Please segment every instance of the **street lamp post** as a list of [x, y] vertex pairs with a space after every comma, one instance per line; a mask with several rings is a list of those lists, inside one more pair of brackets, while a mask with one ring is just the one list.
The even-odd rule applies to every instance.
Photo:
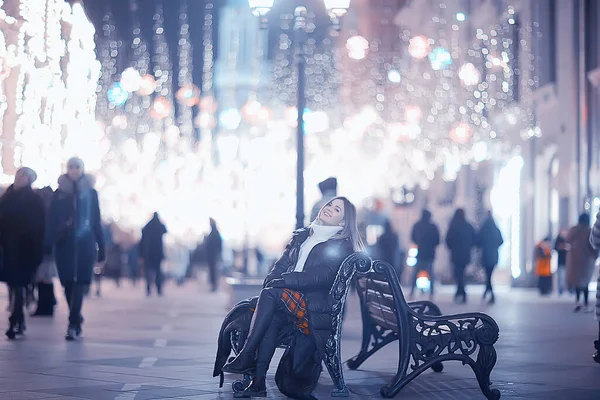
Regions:
[[[308, 34], [311, 33], [310, 25], [307, 23], [308, 13], [306, 7], [297, 7], [294, 12], [294, 42], [296, 50], [296, 59], [298, 71], [297, 100], [297, 118], [296, 141], [297, 146], [296, 185], [296, 229], [303, 228], [305, 219], [304, 210], [304, 112], [306, 107], [305, 88], [306, 79], [305, 75], [306, 59], [305, 45]], [[339, 30], [341, 17], [346, 13], [350, 5], [351, 0], [323, 0], [330, 17], [331, 23], [334, 29]], [[250, 8], [255, 15], [260, 18], [262, 29], [268, 29], [268, 23], [267, 14], [273, 8], [274, 0], [248, 0]]]

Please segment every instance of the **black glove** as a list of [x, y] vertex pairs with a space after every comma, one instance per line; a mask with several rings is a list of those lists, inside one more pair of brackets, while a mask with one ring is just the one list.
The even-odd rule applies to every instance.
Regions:
[[267, 284], [267, 288], [284, 288], [286, 287], [284, 279], [275, 279], [273, 280], [272, 280]]
[[102, 247], [98, 249], [98, 251], [97, 262], [100, 263], [104, 262], [106, 259], [106, 252], [104, 248]]

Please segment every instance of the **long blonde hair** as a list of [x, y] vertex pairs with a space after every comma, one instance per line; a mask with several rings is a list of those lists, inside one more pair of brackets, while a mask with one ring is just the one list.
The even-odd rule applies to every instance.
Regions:
[[318, 215], [320, 215], [323, 208], [331, 204], [335, 200], [341, 200], [344, 204], [344, 224], [341, 231], [331, 238], [334, 239], [349, 239], [353, 247], [353, 251], [363, 251], [365, 247], [358, 229], [357, 218], [357, 210], [353, 203], [343, 196], [339, 196], [330, 200], [330, 201], [323, 205]]

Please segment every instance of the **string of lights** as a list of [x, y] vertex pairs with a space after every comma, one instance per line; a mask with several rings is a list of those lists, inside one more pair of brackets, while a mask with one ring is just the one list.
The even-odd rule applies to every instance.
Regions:
[[128, 129], [130, 134], [135, 133], [136, 138], [140, 138], [150, 130], [151, 120], [149, 114], [149, 110], [152, 104], [151, 97], [147, 94], [154, 90], [154, 78], [148, 74], [150, 66], [150, 56], [146, 42], [141, 33], [141, 28], [139, 18], [139, 6], [137, 0], [129, 0], [129, 5], [132, 15], [133, 25], [131, 48], [132, 59], [129, 67], [122, 72], [120, 83], [122, 88], [126, 91], [130, 93], [129, 98], [125, 106], [125, 116], [126, 120], [120, 121], [113, 125], [122, 126]]
[[7, 15], [2, 8], [3, 4], [3, 0], [0, 0], [0, 131], [2, 131], [4, 126], [4, 116], [8, 107], [7, 98], [5, 94], [4, 81], [10, 73], [10, 68], [8, 60], [8, 51], [6, 38], [3, 31], [5, 27], [4, 24], [9, 25], [13, 25], [6, 22]]
[[2, 183], [10, 182], [10, 175], [23, 164], [35, 169], [38, 175], [37, 185], [55, 185], [65, 159], [75, 153], [83, 154], [90, 144], [85, 139], [86, 133], [95, 132], [95, 94], [100, 68], [95, 60], [94, 29], [86, 17], [81, 4], [69, 5], [60, 0], [30, 0], [20, 2], [19, 16], [10, 17], [0, 8], [0, 20], [19, 29], [13, 43], [7, 43], [3, 33], [4, 43], [0, 45], [0, 51], [6, 50], [2, 67], [3, 78], [16, 73], [16, 84], [14, 91], [2, 93], [7, 102], [14, 103], [14, 129], [8, 132], [3, 125], [3, 147], [11, 152], [14, 165], [3, 164], [6, 168], [1, 177]]
[[154, 67], [153, 71], [156, 82], [156, 86], [155, 90], [156, 94], [151, 110], [151, 114], [155, 121], [155, 130], [162, 132], [166, 129], [177, 130], [176, 136], [179, 136], [178, 127], [174, 125], [173, 110], [172, 79], [173, 70], [170, 59], [168, 43], [165, 38], [164, 27], [164, 18], [163, 5], [161, 0], [156, 0], [155, 5], [155, 13], [153, 17], [154, 22], [153, 31], [153, 38], [154, 50], [153, 61]]
[[114, 113], [113, 111], [116, 106], [124, 104], [128, 97], [125, 90], [118, 84], [114, 84], [113, 77], [117, 72], [116, 65], [116, 60], [119, 54], [119, 48], [116, 36], [116, 28], [109, 3], [107, 3], [107, 9], [103, 17], [102, 33], [99, 48], [99, 57], [101, 61], [101, 78], [99, 86], [99, 94], [97, 111], [106, 121], [110, 121]]
[[204, 58], [203, 69], [202, 95], [207, 97], [212, 96], [213, 88], [213, 69], [214, 65], [213, 30], [214, 29], [213, 22], [213, 13], [214, 5], [212, 1], [207, 1], [205, 8], [205, 12], [203, 28], [203, 42], [204, 50], [203, 54]]
[[[345, 68], [343, 72], [332, 70], [334, 80], [307, 81], [310, 109], [306, 117], [307, 133], [311, 132], [311, 114], [326, 113], [317, 120], [324, 127], [317, 137], [308, 139], [308, 163], [322, 161], [319, 148], [330, 142], [339, 126], [331, 122], [332, 118], [341, 117], [346, 140], [352, 137], [352, 143], [363, 149], [362, 156], [382, 158], [385, 154], [394, 159], [386, 169], [383, 187], [399, 184], [411, 186], [417, 184], [426, 189], [441, 169], [444, 180], [454, 180], [463, 166], [482, 162], [492, 157], [510, 155], [515, 143], [509, 142], [509, 130], [518, 127], [525, 138], [542, 134], [532, 114], [531, 94], [536, 81], [530, 45], [532, 29], [518, 26], [514, 8], [507, 6], [502, 23], [485, 30], [478, 30], [475, 39], [467, 36], [464, 13], [453, 14], [445, 3], [441, 3], [431, 14], [432, 35], [428, 37], [403, 28], [399, 34], [401, 49], [390, 45], [384, 36], [369, 40], [355, 33], [346, 42]], [[293, 97], [295, 77], [289, 54], [290, 41], [285, 33], [280, 35], [279, 50], [275, 57], [273, 69], [275, 99], [284, 104]], [[313, 97], [316, 86], [322, 87], [341, 79], [344, 92], [337, 108], [329, 109]], [[313, 43], [309, 43], [308, 65], [316, 64]], [[268, 106], [276, 110], [278, 105], [272, 102]], [[528, 74], [522, 74], [520, 62]], [[325, 128], [325, 121], [331, 125]]]
[[178, 51], [179, 55], [179, 66], [178, 83], [179, 89], [176, 96], [178, 103], [178, 116], [177, 120], [182, 136], [187, 138], [191, 138], [193, 134], [193, 116], [192, 107], [198, 103], [199, 91], [193, 83], [192, 74], [193, 70], [192, 55], [192, 48], [190, 40], [189, 23], [187, 0], [181, 0], [179, 17], [180, 27], [180, 35]]

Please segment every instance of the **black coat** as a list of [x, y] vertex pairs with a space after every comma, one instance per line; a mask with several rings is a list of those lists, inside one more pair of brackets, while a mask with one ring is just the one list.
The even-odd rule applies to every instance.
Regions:
[[[303, 228], [294, 232], [293, 237], [286, 247], [282, 255], [276, 262], [264, 282], [265, 287], [274, 279], [284, 279], [285, 287], [303, 293], [308, 309], [309, 328], [311, 332], [317, 332], [323, 329], [327, 330], [328, 336], [331, 323], [329, 293], [341, 265], [345, 258], [354, 252], [350, 239], [332, 239], [316, 245], [311, 251], [305, 262], [303, 272], [292, 272], [297, 262], [301, 244], [309, 237], [309, 228]], [[324, 346], [324, 343], [317, 343], [321, 352], [320, 346]]]
[[215, 265], [222, 257], [222, 238], [217, 228], [212, 228], [210, 233], [205, 239], [204, 244], [206, 257], [208, 265]]
[[82, 284], [90, 284], [94, 266], [98, 258], [98, 252], [105, 254], [104, 236], [102, 230], [98, 194], [92, 187], [91, 177], [84, 175], [78, 182], [74, 183], [65, 175], [59, 177], [59, 188], [54, 194], [51, 202], [47, 220], [45, 241], [47, 247], [53, 247], [59, 277], [62, 283], [71, 282], [78, 282]]
[[[333, 302], [329, 295], [339, 269], [346, 257], [353, 253], [353, 246], [348, 239], [331, 239], [314, 247], [306, 260], [303, 272], [292, 272], [296, 264], [301, 244], [309, 237], [309, 228], [303, 228], [296, 231], [281, 256], [276, 262], [264, 282], [264, 288], [274, 279], [284, 279], [286, 288], [303, 292], [307, 307], [310, 333], [307, 337], [291, 325], [284, 332], [280, 332], [280, 337], [286, 337], [289, 347], [281, 360], [276, 373], [276, 382], [280, 391], [287, 396], [298, 398], [307, 398], [314, 389], [320, 376], [325, 344], [332, 331], [331, 307]], [[219, 347], [213, 376], [219, 375], [231, 349], [228, 333], [233, 329], [247, 333], [256, 299], [241, 303], [232, 310], [224, 321], [219, 339]]]
[[384, 261], [395, 267], [399, 267], [398, 259], [399, 247], [399, 238], [397, 234], [390, 230], [384, 232], [378, 239], [376, 244], [379, 258]]
[[32, 283], [36, 272], [43, 259], [44, 230], [45, 222], [45, 209], [41, 198], [29, 187], [17, 190], [11, 185], [0, 199], [0, 241], [2, 248], [2, 263], [0, 271], [0, 279], [12, 286], [25, 286]]
[[493, 220], [488, 218], [484, 223], [478, 233], [477, 238], [477, 244], [482, 252], [482, 265], [487, 269], [493, 269], [498, 263], [499, 258], [498, 249], [504, 243], [502, 235], [499, 229]]
[[158, 217], [154, 216], [142, 230], [142, 235], [139, 247], [139, 251], [141, 256], [147, 264], [153, 265], [151, 264], [160, 263], [164, 258], [163, 236], [167, 233], [166, 226], [162, 223]]
[[471, 253], [473, 248], [476, 244], [476, 234], [472, 225], [463, 220], [458, 220], [454, 219], [451, 223], [446, 236], [446, 244], [451, 253], [451, 261], [456, 266], [467, 266], [471, 261]]
[[430, 220], [422, 219], [413, 226], [411, 237], [412, 241], [418, 246], [417, 260], [431, 261], [435, 259], [436, 248], [440, 243], [440, 236], [438, 228]]

